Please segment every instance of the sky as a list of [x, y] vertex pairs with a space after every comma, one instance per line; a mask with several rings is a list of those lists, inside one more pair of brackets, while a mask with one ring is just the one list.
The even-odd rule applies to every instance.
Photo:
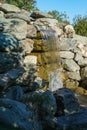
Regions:
[[54, 10], [56, 10], [60, 12], [64, 12], [64, 10], [69, 18], [69, 21], [72, 23], [73, 18], [77, 15], [79, 14], [82, 15], [82, 16], [87, 14], [87, 0], [37, 0], [37, 6], [41, 11], [46, 12]]

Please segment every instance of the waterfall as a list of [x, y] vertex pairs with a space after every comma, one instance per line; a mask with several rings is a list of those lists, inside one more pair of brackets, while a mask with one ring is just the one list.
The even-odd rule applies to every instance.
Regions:
[[[45, 68], [44, 75], [46, 70], [47, 72], [49, 83], [49, 88], [52, 92], [55, 91], [60, 88], [63, 88], [62, 75], [61, 77], [62, 69], [60, 67], [60, 59], [58, 51], [59, 50], [58, 45], [58, 36], [57, 36], [55, 31], [53, 30], [41, 30], [37, 33], [39, 34], [39, 38], [41, 38], [44, 42], [45, 49], [43, 53], [42, 54], [43, 65]], [[47, 57], [47, 62], [46, 60]], [[44, 61], [45, 58], [45, 63]]]

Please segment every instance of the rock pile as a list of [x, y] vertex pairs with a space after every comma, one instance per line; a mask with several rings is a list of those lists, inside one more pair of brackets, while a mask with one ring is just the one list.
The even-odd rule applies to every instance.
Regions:
[[[56, 100], [52, 92], [48, 90], [44, 92], [44, 89], [47, 85], [45, 81], [40, 78], [41, 77], [47, 80], [48, 73], [56, 68], [60, 67], [59, 60], [59, 54], [60, 56], [60, 60], [62, 64], [63, 68], [62, 72], [64, 76], [64, 85], [68, 87], [75, 86], [82, 84], [86, 87], [87, 69], [86, 64], [87, 66], [87, 52], [86, 54], [87, 46], [87, 38], [75, 35], [74, 28], [70, 25], [66, 25], [62, 23], [58, 23], [58, 21], [54, 19], [48, 14], [36, 11], [31, 14], [25, 10], [21, 10], [17, 7], [13, 5], [5, 4], [0, 4], [0, 127], [4, 127], [5, 123], [7, 129], [15, 129], [34, 130], [32, 129], [39, 130], [58, 129], [58, 124], [55, 115], [57, 108]], [[38, 67], [39, 69], [39, 77], [37, 77]], [[63, 85], [62, 83], [59, 85]], [[63, 97], [67, 95], [62, 96]]]

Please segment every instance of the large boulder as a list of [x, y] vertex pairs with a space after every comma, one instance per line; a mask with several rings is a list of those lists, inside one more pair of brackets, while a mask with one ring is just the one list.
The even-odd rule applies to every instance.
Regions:
[[14, 19], [4, 19], [6, 18], [0, 20], [0, 24], [2, 24], [3, 30], [3, 32], [11, 34], [17, 39], [20, 40], [25, 39], [27, 34], [27, 23], [23, 20], [15, 18], [17, 19], [12, 18]]
[[22, 45], [21, 47], [22, 43], [21, 45], [12, 35], [5, 33], [0, 32], [0, 52], [4, 52], [17, 51], [15, 52], [20, 51], [21, 48], [22, 50]]
[[27, 106], [25, 104], [21, 103], [20, 102], [5, 98], [0, 98], [0, 123], [3, 123], [4, 125], [4, 126], [8, 124], [9, 126], [13, 126], [13, 128], [20, 128], [24, 130], [32, 130], [34, 126], [35, 128], [35, 130], [42, 130], [41, 126], [37, 120], [34, 120], [34, 116], [36, 115], [32, 115], [34, 114], [28, 109], [27, 110]]

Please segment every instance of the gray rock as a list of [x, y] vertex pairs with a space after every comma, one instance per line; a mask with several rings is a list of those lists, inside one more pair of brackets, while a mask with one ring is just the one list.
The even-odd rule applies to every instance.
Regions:
[[51, 14], [50, 16], [50, 14], [39, 11], [33, 11], [35, 12], [31, 13], [31, 17], [36, 18], [36, 19], [39, 18], [53, 18]]
[[4, 125], [8, 124], [9, 126], [13, 126], [15, 128], [20, 128], [24, 130], [33, 130], [31, 129], [35, 128], [35, 130], [42, 130], [41, 126], [37, 120], [34, 120], [34, 116], [36, 115], [32, 115], [34, 114], [28, 109], [27, 108], [25, 104], [9, 99], [4, 98], [0, 98], [0, 123], [1, 121]]
[[18, 44], [20, 44], [13, 36], [6, 33], [4, 33], [0, 32], [0, 51], [3, 52], [17, 51], [20, 51], [21, 48], [22, 50], [21, 45]]
[[20, 9], [14, 5], [6, 4], [1, 4], [0, 6], [0, 10], [6, 13], [10, 12], [9, 13], [15, 12], [16, 14], [16, 12], [20, 12]]
[[23, 47], [23, 49], [26, 55], [27, 54], [31, 53], [32, 49], [33, 51], [33, 47], [34, 41], [31, 39], [27, 38], [25, 39], [20, 41], [20, 43]]
[[70, 51], [60, 51], [59, 54], [61, 58], [69, 59], [73, 59], [74, 57], [74, 53], [73, 53]]
[[20, 78], [18, 77], [22, 76], [23, 72], [24, 74], [24, 69], [22, 68], [18, 68], [16, 69], [11, 69], [13, 70], [6, 72], [8, 73], [3, 74], [0, 74], [0, 90], [6, 89], [7, 87], [15, 83], [17, 78]]
[[4, 19], [6, 18], [0, 20], [0, 25], [1, 23], [4, 29], [3, 32], [11, 34], [17, 39], [20, 40], [25, 39], [27, 34], [27, 22], [26, 22], [23, 20], [15, 18], [16, 19]]
[[[34, 23], [35, 25], [39, 25], [43, 27], [43, 26], [47, 27], [44, 29], [48, 29], [48, 27], [55, 26], [59, 23], [58, 22], [56, 19], [46, 18], [41, 18], [37, 19]], [[42, 27], [42, 29], [43, 29], [43, 28]]]
[[54, 92], [61, 88], [63, 88], [62, 74], [62, 69], [58, 69], [58, 70], [51, 72], [50, 71], [49, 78], [49, 87], [50, 91]]
[[79, 81], [81, 80], [81, 77], [79, 71], [75, 72], [66, 72], [66, 73], [70, 79], [76, 80]]
[[21, 19], [27, 22], [28, 23], [30, 23], [31, 19], [30, 17], [24, 14], [20, 13], [8, 13], [4, 15], [6, 19], [7, 18], [16, 18]]
[[81, 70], [81, 79], [83, 79], [87, 78], [87, 67], [83, 67]]
[[79, 71], [80, 69], [79, 65], [73, 60], [71, 59], [64, 59], [63, 61], [64, 67], [65, 69], [71, 71], [76, 72], [74, 71]]
[[1, 53], [0, 51], [0, 73], [3, 73], [10, 70], [11, 69], [15, 68], [21, 65], [23, 65], [23, 57], [18, 53], [10, 53], [12, 54], [6, 53]]
[[35, 25], [29, 25], [28, 23], [27, 28], [27, 37], [30, 38], [35, 38], [37, 34], [37, 31], [35, 27], [33, 26]]
[[58, 46], [59, 50], [63, 51], [67, 51], [72, 50], [74, 49], [77, 42], [75, 42], [77, 41], [71, 38], [65, 38], [61, 39], [58, 43]]

